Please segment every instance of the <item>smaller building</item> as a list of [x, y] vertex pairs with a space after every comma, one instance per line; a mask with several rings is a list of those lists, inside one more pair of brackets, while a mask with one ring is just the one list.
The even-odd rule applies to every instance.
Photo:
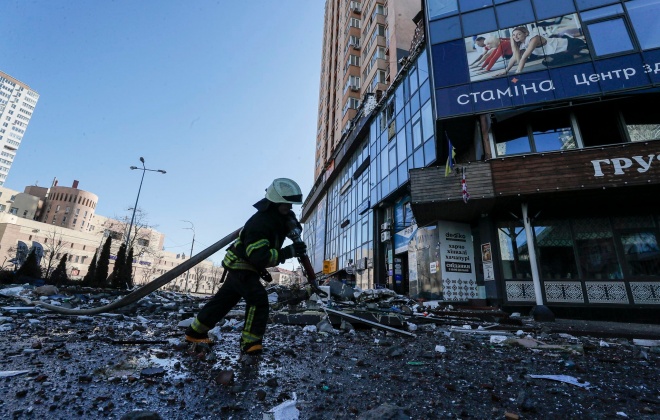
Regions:
[[58, 186], [58, 180], [54, 180], [53, 184], [49, 190], [45, 198], [45, 211], [40, 215], [39, 220], [43, 222], [80, 231], [94, 231], [94, 226], [92, 222], [96, 206], [98, 202], [98, 197], [94, 194], [77, 188], [80, 182], [75, 179], [71, 187]]
[[[110, 262], [111, 273], [119, 247], [124, 242], [129, 223], [125, 220], [118, 220], [93, 213], [99, 198], [94, 194], [78, 189], [78, 181], [74, 181], [71, 187], [59, 187], [56, 180], [50, 189], [34, 186], [26, 187], [23, 193], [0, 186], [0, 269], [11, 270], [17, 268], [11, 261], [16, 258], [18, 245], [22, 241], [28, 248], [39, 247], [44, 250], [41, 265], [45, 276], [54, 270], [63, 255], [67, 255], [67, 273], [70, 279], [82, 279], [86, 274], [92, 259], [100, 250], [108, 237], [112, 238]], [[136, 285], [145, 284], [152, 281], [184, 262], [189, 256], [162, 250], [166, 236], [143, 223], [133, 223], [130, 247], [134, 248], [133, 278]], [[213, 293], [219, 289], [222, 267], [206, 260], [176, 278], [164, 288], [171, 290], [199, 293]]]
[[274, 267], [266, 269], [271, 275], [273, 279], [271, 284], [275, 285], [276, 284], [286, 286], [298, 285], [306, 282], [305, 278], [300, 267], [295, 271], [288, 270], [280, 267]]

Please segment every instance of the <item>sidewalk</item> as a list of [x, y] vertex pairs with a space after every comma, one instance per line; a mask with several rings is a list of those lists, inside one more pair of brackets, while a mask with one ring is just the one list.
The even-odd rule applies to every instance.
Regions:
[[636, 338], [641, 339], [645, 339], [660, 340], [660, 324], [645, 324], [621, 322], [586, 320], [564, 319], [556, 319], [555, 322], [536, 323], [540, 328], [549, 329], [553, 333], [567, 333], [577, 335], [589, 335], [599, 337], [625, 338], [630, 339]]

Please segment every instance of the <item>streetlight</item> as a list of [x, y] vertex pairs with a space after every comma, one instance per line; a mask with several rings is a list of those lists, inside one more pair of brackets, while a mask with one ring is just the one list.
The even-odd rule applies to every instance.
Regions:
[[158, 172], [164, 174], [167, 172], [159, 169], [158, 170], [150, 169], [145, 168], [145, 161], [143, 157], [139, 157], [143, 167], [141, 168], [135, 166], [131, 166], [130, 169], [133, 170], [137, 169], [141, 169], [143, 172], [141, 179], [135, 204], [133, 208], [133, 212], [126, 238], [126, 247], [128, 252], [130, 242], [130, 237], [133, 224], [140, 194], [142, 185], [144, 178], [145, 172], [148, 171]]
[[[183, 228], [184, 229], [192, 230], [193, 231], [193, 235], [190, 253], [189, 258], [191, 258], [193, 254], [193, 250], [195, 238], [195, 232], [194, 225], [191, 221], [185, 220], [180, 220], [184, 222], [190, 223], [191, 227]], [[191, 270], [187, 270], [186, 273], [186, 278], [184, 287], [184, 291], [188, 291], [187, 290], [189, 275], [189, 271]]]

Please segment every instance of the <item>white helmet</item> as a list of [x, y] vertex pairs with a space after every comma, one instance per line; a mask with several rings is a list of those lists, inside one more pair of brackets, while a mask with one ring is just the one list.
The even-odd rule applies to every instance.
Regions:
[[302, 192], [298, 184], [293, 180], [286, 178], [279, 178], [274, 180], [270, 186], [266, 190], [265, 198], [274, 203], [281, 203], [302, 204]]

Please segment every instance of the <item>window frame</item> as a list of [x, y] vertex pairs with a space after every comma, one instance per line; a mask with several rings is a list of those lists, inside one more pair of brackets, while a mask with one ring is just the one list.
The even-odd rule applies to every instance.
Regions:
[[[632, 23], [630, 21], [625, 8], [622, 3], [616, 3], [589, 10], [582, 12], [578, 12], [582, 29], [585, 34], [585, 39], [594, 60], [604, 59], [641, 51]], [[620, 19], [623, 23], [632, 47], [630, 50], [620, 51], [599, 55], [594, 45], [592, 33], [589, 27], [591, 25]], [[622, 9], [618, 13], [592, 18], [594, 19], [584, 19], [583, 14], [614, 6], [617, 5]]]

